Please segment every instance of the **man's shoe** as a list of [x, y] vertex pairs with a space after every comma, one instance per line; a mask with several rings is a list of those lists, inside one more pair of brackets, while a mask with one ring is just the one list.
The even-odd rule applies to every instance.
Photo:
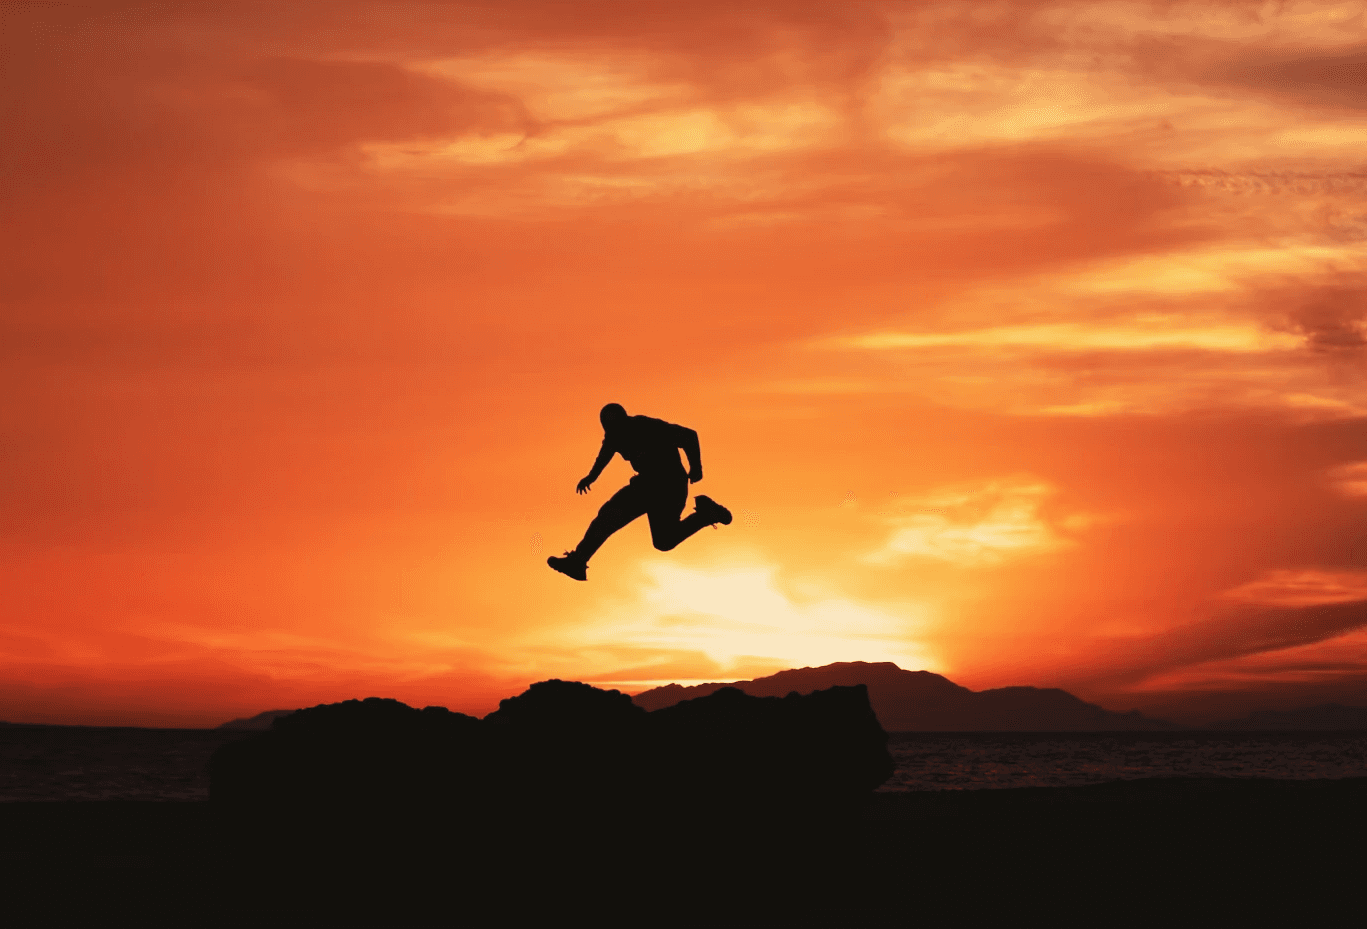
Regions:
[[587, 563], [577, 558], [570, 552], [566, 552], [564, 556], [552, 556], [547, 559], [548, 565], [557, 571], [579, 581], [586, 581], [586, 573]]
[[699, 495], [695, 497], [695, 511], [703, 516], [707, 521], [708, 526], [717, 524], [728, 525], [732, 522], [732, 515], [730, 511], [714, 501], [709, 496]]

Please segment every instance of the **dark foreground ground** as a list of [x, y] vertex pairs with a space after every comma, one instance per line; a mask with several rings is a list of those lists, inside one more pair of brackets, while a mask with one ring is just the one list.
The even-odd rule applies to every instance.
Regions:
[[33, 908], [24, 925], [65, 923], [78, 912], [182, 924], [327, 923], [515, 925], [584, 916], [601, 925], [913, 924], [928, 916], [958, 926], [1029, 914], [1058, 923], [1116, 924], [1284, 918], [1302, 924], [1328, 924], [1336, 907], [1357, 897], [1363, 872], [1367, 777], [1336, 780], [1150, 779], [1078, 787], [873, 794], [865, 808], [844, 820], [813, 822], [799, 808], [776, 820], [651, 813], [604, 825], [588, 813], [557, 823], [493, 814], [478, 818], [401, 809], [365, 815], [337, 811], [314, 817], [260, 817], [228, 812], [207, 802], [0, 803], [0, 868], [8, 909]]

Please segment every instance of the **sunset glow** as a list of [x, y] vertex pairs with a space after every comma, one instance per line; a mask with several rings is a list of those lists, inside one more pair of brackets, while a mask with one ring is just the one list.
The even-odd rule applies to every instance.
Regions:
[[[339, 0], [274, 4], [8, 4], [4, 8], [3, 282], [0, 291], [0, 721], [189, 725], [372, 694], [482, 714], [535, 681], [558, 676], [636, 692], [661, 683], [732, 680], [834, 661], [891, 661], [969, 686], [1056, 685], [1107, 707], [1198, 721], [1260, 708], [1367, 702], [1367, 2], [398, 3]], [[607, 401], [698, 430], [707, 477], [693, 489], [730, 506], [736, 522], [657, 553], [643, 520], [610, 538], [580, 584], [547, 569], [631, 472], [617, 459], [587, 495], [574, 494], [602, 439], [597, 410]]]

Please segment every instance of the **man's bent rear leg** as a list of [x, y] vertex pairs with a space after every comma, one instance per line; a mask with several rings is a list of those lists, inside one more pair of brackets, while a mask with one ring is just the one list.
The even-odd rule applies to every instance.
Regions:
[[731, 523], [731, 513], [705, 496], [695, 497], [695, 511], [681, 520], [679, 516], [687, 499], [687, 483], [680, 483], [677, 488], [664, 486], [657, 488], [647, 514], [649, 519], [654, 547], [661, 551], [670, 551], [687, 538], [709, 525]]

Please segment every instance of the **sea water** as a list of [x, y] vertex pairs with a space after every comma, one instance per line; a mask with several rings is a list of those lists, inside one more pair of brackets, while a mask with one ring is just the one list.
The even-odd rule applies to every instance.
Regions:
[[1076, 786], [1125, 779], [1161, 777], [1250, 777], [1292, 779], [1334, 778], [1367, 776], [1367, 732], [1184, 732], [1068, 733], [893, 733], [888, 744], [896, 767], [894, 775], [880, 789], [886, 791]]
[[[1309, 778], [1367, 777], [1367, 732], [1167, 732], [1159, 733], [893, 733], [888, 744], [897, 769], [883, 791], [938, 790], [1080, 785], [1122, 779], [1171, 776]], [[0, 801], [141, 800], [188, 801], [208, 799], [208, 759], [221, 744], [252, 735], [244, 731], [78, 727], [0, 726]]]
[[238, 730], [157, 729], [47, 726], [0, 726], [0, 801], [164, 800], [169, 801], [207, 800], [209, 787], [208, 760], [220, 745], [252, 734]]

